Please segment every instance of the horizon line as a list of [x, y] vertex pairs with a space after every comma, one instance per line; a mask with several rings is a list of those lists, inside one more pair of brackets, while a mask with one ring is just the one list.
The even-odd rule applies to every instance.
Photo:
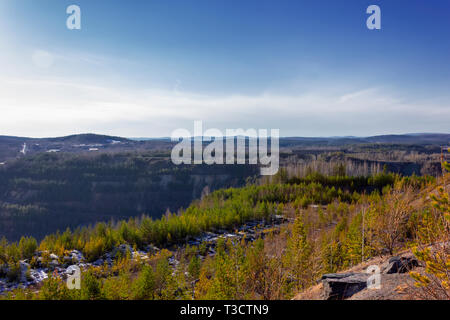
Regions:
[[[33, 136], [18, 136], [14, 135], [0, 134], [0, 138], [9, 138], [32, 139], [50, 139], [65, 138], [75, 136], [85, 136], [89, 135], [110, 137], [115, 138], [119, 138], [138, 141], [147, 140], [156, 140], [171, 139], [171, 136], [149, 136], [135, 137], [107, 134], [87, 132], [88, 133], [78, 133], [65, 135], [55, 136], [31, 137]], [[450, 135], [450, 132], [414, 132], [410, 133], [389, 133], [369, 135], [365, 136], [347, 135], [318, 136], [304, 136], [298, 135], [279, 136], [280, 139], [293, 138], [322, 139], [331, 139], [348, 138], [352, 139], [365, 138], [377, 137], [386, 136], [400, 136], [435, 135]], [[244, 135], [224, 135], [219, 138], [224, 138], [244, 136], [245, 137], [256, 138], [252, 136], [252, 137]], [[210, 138], [212, 136], [204, 135], [196, 135], [198, 136], [193, 136], [179, 137], [182, 138], [193, 138], [206, 137]]]

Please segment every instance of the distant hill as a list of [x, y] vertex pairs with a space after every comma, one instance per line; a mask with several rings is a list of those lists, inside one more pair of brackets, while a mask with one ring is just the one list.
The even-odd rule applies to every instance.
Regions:
[[105, 143], [112, 140], [123, 141], [129, 141], [129, 139], [121, 137], [102, 135], [88, 133], [86, 134], [79, 134], [60, 137], [35, 138], [29, 137], [5, 136], [0, 136], [0, 142], [7, 141], [22, 142], [20, 141], [33, 142], [45, 141], [60, 142], [95, 143]]
[[443, 145], [450, 144], [450, 134], [438, 133], [418, 133], [416, 134], [384, 135], [364, 137], [286, 137], [280, 139], [282, 144], [296, 144], [319, 145], [343, 145], [362, 144], [373, 143], [396, 144], [415, 144], [422, 145], [426, 144]]
[[146, 141], [139, 141], [121, 137], [104, 135], [90, 134], [79, 134], [61, 137], [41, 138], [18, 137], [10, 136], [0, 136], [0, 162], [4, 162], [10, 160], [33, 154], [49, 152], [55, 153], [55, 152], [78, 153], [110, 151], [115, 152], [137, 150], [155, 150], [157, 149], [166, 150], [170, 149], [171, 142], [166, 139], [157, 139]]
[[102, 135], [92, 134], [79, 134], [77, 135], [73, 135], [62, 137], [51, 138], [45, 139], [53, 142], [61, 142], [85, 144], [105, 144], [110, 143], [114, 141], [121, 142], [130, 142], [131, 140], [122, 137]]
[[378, 143], [399, 143], [422, 144], [450, 144], [450, 134], [442, 134], [436, 133], [434, 134], [415, 134], [393, 135], [383, 135], [371, 137], [364, 138], [367, 142]]
[[[61, 137], [45, 138], [37, 138], [6, 136], [0, 136], [0, 163], [6, 161], [27, 155], [45, 152], [61, 152], [78, 153], [82, 152], [121, 151], [151, 150], [170, 151], [174, 144], [168, 137], [154, 138], [127, 138], [114, 136], [91, 134], [78, 134]], [[372, 144], [398, 144], [431, 145], [437, 146], [450, 144], [450, 134], [436, 133], [412, 133], [414, 134], [392, 135], [385, 135], [366, 137], [285, 137], [280, 138], [280, 148], [286, 147], [290, 148], [316, 146], [320, 147], [327, 146], [342, 146]]]

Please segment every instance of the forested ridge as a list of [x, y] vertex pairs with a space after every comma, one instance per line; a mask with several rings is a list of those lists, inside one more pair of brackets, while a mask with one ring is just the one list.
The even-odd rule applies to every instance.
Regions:
[[[427, 195], [442, 182], [430, 177], [404, 177], [386, 172], [370, 177], [326, 176], [316, 173], [303, 178], [295, 177], [288, 178], [282, 169], [273, 181], [236, 188], [218, 190], [192, 203], [187, 209], [174, 213], [167, 212], [160, 220], [145, 216], [118, 222], [99, 223], [91, 227], [80, 228], [46, 236], [39, 244], [32, 238], [23, 237], [18, 243], [9, 243], [3, 239], [0, 248], [0, 256], [9, 267], [6, 276], [12, 279], [17, 276], [19, 260], [26, 259], [32, 265], [37, 264], [35, 251], [41, 252], [39, 263], [51, 270], [50, 253], [62, 258], [71, 250], [79, 250], [88, 261], [93, 261], [125, 244], [137, 251], [150, 244], [161, 248], [148, 252], [144, 260], [127, 251], [123, 254], [115, 254], [113, 265], [90, 266], [83, 271], [81, 290], [68, 290], [61, 278], [51, 276], [41, 284], [37, 294], [27, 289], [19, 289], [9, 293], [8, 298], [78, 299], [286, 299], [313, 285], [322, 273], [338, 271], [380, 254], [389, 254], [426, 243], [432, 234], [434, 242], [449, 236], [443, 218], [448, 207], [444, 192], [430, 199]], [[204, 244], [190, 246], [188, 240], [205, 232], [220, 229], [233, 230], [247, 221], [258, 219], [270, 220], [275, 215], [282, 215], [293, 222], [267, 232], [255, 241], [218, 239], [213, 255], [208, 253]], [[424, 275], [415, 275], [419, 284], [428, 285]], [[426, 261], [427, 251], [416, 249], [417, 255]], [[361, 246], [363, 233], [365, 247]], [[437, 277], [431, 269], [431, 277]]]
[[0, 234], [11, 240], [17, 240], [22, 235], [31, 235], [39, 239], [52, 232], [89, 224], [99, 221], [120, 220], [145, 214], [158, 218], [168, 209], [174, 211], [182, 207], [187, 207], [193, 199], [201, 197], [203, 189], [212, 190], [226, 186], [242, 186], [247, 178], [257, 174], [257, 166], [176, 166], [171, 163], [166, 153], [153, 151], [91, 155], [63, 154], [42, 153], [25, 157], [11, 162], [4, 166], [0, 166]]

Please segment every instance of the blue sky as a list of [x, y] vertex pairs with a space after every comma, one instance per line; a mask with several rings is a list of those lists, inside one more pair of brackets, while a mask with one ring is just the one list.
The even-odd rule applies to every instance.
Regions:
[[[108, 0], [2, 0], [0, 4], [0, 109], [3, 115], [0, 119], [0, 134], [43, 137], [88, 132], [138, 137], [169, 136], [177, 127], [192, 130], [194, 120], [202, 120], [206, 128], [278, 128], [282, 136], [305, 136], [366, 135], [415, 132], [449, 132], [450, 114], [450, 2], [445, 0], [398, 0], [394, 1], [332, 0], [289, 1], [239, 0], [138, 0], [131, 1]], [[373, 3], [381, 6], [382, 30], [368, 30], [366, 26], [366, 8]], [[66, 8], [72, 4], [80, 5], [82, 15], [82, 30], [66, 29]]]

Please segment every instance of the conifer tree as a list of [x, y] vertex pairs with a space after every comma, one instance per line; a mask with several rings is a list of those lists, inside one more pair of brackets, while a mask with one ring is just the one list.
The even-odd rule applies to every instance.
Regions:
[[307, 232], [301, 217], [297, 217], [294, 222], [291, 236], [288, 240], [287, 244], [286, 253], [283, 260], [285, 266], [289, 271], [292, 278], [293, 289], [300, 290], [305, 288], [312, 284], [311, 256], [312, 252], [312, 248], [307, 236]]
[[82, 274], [81, 292], [81, 296], [83, 300], [97, 300], [102, 299], [101, 283], [100, 282], [91, 270], [88, 270], [88, 271]]
[[[438, 188], [438, 194], [431, 194], [432, 204], [436, 212], [436, 216], [429, 213], [425, 215], [418, 233], [418, 245], [412, 249], [414, 254], [425, 263], [425, 274], [417, 272], [411, 272], [410, 274], [415, 281], [416, 287], [420, 288], [424, 298], [433, 299], [450, 299], [450, 204], [448, 191], [445, 190], [448, 174], [444, 173], [443, 182], [443, 186]], [[445, 161], [442, 165], [444, 170], [450, 171], [450, 164]]]

